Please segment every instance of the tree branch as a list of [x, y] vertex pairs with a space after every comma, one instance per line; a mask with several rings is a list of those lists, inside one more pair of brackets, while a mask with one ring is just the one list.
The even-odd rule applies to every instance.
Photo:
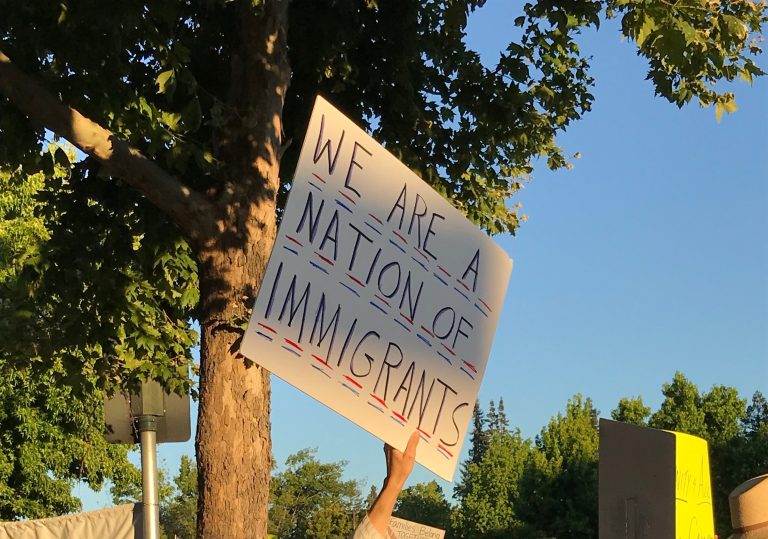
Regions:
[[169, 174], [135, 148], [95, 122], [87, 118], [76, 110], [63, 104], [37, 82], [17, 68], [4, 53], [0, 50], [0, 91], [29, 118], [69, 141], [82, 151], [98, 160], [113, 175], [120, 178], [143, 195], [162, 211], [194, 242], [199, 243], [215, 235], [214, 206], [199, 193], [186, 186], [178, 179]]

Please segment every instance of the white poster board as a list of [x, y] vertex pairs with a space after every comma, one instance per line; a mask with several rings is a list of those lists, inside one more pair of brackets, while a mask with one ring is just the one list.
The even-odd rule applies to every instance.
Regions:
[[394, 533], [397, 539], [443, 539], [445, 535], [445, 530], [424, 525], [419, 523], [406, 520], [395, 517], [391, 517], [389, 527]]
[[422, 438], [417, 450], [417, 461], [446, 480], [452, 479], [485, 368], [513, 263], [506, 253], [451, 205], [384, 148], [322, 98], [318, 97], [307, 131], [279, 232], [241, 347], [242, 354], [395, 447], [403, 449], [410, 434], [418, 428]]

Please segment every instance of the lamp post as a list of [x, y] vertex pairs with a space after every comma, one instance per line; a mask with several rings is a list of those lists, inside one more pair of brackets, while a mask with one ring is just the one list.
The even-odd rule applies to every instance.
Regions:
[[178, 395], [164, 392], [160, 384], [153, 380], [142, 382], [138, 393], [130, 394], [119, 394], [105, 400], [105, 419], [109, 432], [106, 436], [107, 441], [114, 443], [139, 443], [141, 450], [142, 484], [142, 526], [144, 539], [160, 539], [157, 455], [157, 443], [166, 442], [182, 442], [190, 439], [189, 395]]

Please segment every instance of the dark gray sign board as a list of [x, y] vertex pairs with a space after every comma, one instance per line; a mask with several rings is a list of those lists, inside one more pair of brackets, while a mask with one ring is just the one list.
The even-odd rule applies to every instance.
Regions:
[[134, 419], [142, 415], [152, 415], [157, 417], [157, 443], [182, 442], [189, 440], [191, 436], [190, 417], [190, 399], [189, 395], [180, 396], [174, 393], [163, 392], [159, 384], [155, 382], [143, 383], [141, 392], [137, 394], [118, 393], [110, 398], [105, 398], [104, 408], [105, 420], [108, 432], [105, 437], [108, 442], [115, 443], [136, 443], [138, 434], [135, 428]]
[[600, 419], [599, 427], [599, 539], [675, 539], [676, 521], [675, 507], [676, 487], [676, 439], [674, 433], [604, 419]]

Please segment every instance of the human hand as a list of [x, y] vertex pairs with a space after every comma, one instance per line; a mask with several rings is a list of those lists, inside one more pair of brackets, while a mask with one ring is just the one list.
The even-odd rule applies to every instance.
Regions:
[[404, 451], [400, 451], [386, 443], [384, 449], [387, 472], [383, 487], [368, 512], [368, 517], [372, 525], [382, 536], [386, 536], [389, 522], [398, 497], [414, 466], [417, 446], [420, 438], [418, 431], [414, 431], [411, 435]]
[[415, 463], [416, 451], [420, 438], [418, 431], [414, 431], [411, 435], [406, 446], [405, 451], [400, 451], [396, 449], [388, 444], [384, 444], [384, 451], [386, 460], [387, 474], [384, 483], [384, 487], [393, 487], [400, 491], [411, 472]]

